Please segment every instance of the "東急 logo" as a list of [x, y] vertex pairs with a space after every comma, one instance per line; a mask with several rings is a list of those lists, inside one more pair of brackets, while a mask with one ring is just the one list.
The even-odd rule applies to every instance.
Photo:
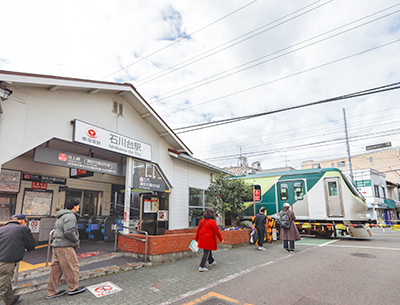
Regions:
[[98, 135], [96, 130], [92, 128], [88, 128], [86, 132], [87, 136], [93, 139], [95, 139], [99, 136]]

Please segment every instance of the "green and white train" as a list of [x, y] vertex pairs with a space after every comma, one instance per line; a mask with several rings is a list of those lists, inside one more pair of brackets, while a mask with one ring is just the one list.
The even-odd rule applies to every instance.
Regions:
[[256, 190], [260, 190], [260, 200], [246, 203], [245, 218], [249, 219], [257, 213], [262, 206], [267, 209], [267, 214], [275, 218], [285, 202], [289, 203], [297, 218], [296, 224], [300, 232], [323, 238], [328, 238], [338, 230], [343, 234], [348, 234], [353, 237], [367, 237], [371, 236], [369, 229], [363, 225], [368, 221], [366, 214], [367, 208], [364, 197], [360, 194], [354, 185], [336, 168], [325, 168], [321, 169], [312, 169], [267, 173], [250, 175], [239, 177], [247, 183], [253, 185]]

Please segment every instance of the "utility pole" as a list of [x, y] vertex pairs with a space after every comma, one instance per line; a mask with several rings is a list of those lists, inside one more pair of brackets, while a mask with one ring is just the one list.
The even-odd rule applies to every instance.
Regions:
[[346, 118], [345, 108], [343, 108], [344, 121], [345, 129], [346, 141], [347, 151], [347, 155], [348, 167], [350, 179], [352, 183], [354, 183], [353, 179], [353, 175], [351, 161], [350, 151], [348, 135], [347, 125]]

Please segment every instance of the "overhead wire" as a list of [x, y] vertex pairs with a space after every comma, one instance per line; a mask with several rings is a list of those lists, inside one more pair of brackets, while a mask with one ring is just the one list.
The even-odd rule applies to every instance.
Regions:
[[255, 1], [250, 2], [243, 6], [218, 19], [194, 32], [174, 41], [174, 42], [149, 54], [130, 64], [100, 79], [103, 80], [130, 67], [154, 55], [178, 43], [193, 36], [199, 32], [211, 26], [228, 17], [240, 11], [250, 5], [256, 2], [258, 0], [253, 0]]
[[[316, 39], [323, 36], [360, 21], [381, 13], [394, 7], [400, 5], [400, 4], [396, 4], [380, 11], [373, 13], [341, 26], [302, 41], [292, 45], [273, 52], [258, 58], [235, 67], [191, 83], [158, 95], [154, 99], [158, 100], [149, 103], [154, 104], [177, 95], [182, 94], [209, 84], [250, 69], [254, 68], [282, 57], [296, 52], [333, 38], [359, 28], [400, 12], [400, 10], [395, 11], [361, 24], [332, 35], [298, 48], [294, 49], [261, 62], [257, 62], [263, 59], [290, 49], [294, 47]], [[193, 87], [171, 94], [171, 93], [191, 86]], [[240, 68], [243, 67], [243, 68], [228, 74], [227, 73]], [[167, 95], [166, 97], [160, 99], [160, 97]], [[200, 84], [195, 86], [193, 85], [200, 83]], [[218, 76], [221, 77], [214, 78]]]
[[[263, 30], [259, 32], [254, 34], [253, 33], [268, 26], [288, 17], [309, 7], [321, 1], [319, 0], [309, 5], [307, 5], [295, 11], [290, 13], [264, 25], [217, 46], [172, 66], [154, 74], [137, 81], [133, 84], [137, 87], [143, 86], [143, 85], [153, 81], [174, 72], [198, 62], [204, 59], [214, 55], [227, 49], [237, 45], [277, 27], [295, 19], [304, 15], [333, 1], [331, 0], [307, 11], [293, 17], [278, 24]], [[228, 46], [221, 49], [218, 49], [226, 45]], [[253, 34], [249, 37], [245, 37], [251, 34]], [[242, 38], [242, 40], [236, 41]], [[229, 43], [233, 44], [228, 45]], [[152, 78], [149, 80], [147, 79]]]
[[232, 118], [209, 122], [193, 125], [185, 127], [175, 128], [174, 130], [177, 134], [200, 130], [201, 129], [213, 127], [221, 125], [249, 119], [290, 110], [302, 108], [316, 105], [338, 101], [346, 99], [352, 98], [393, 90], [400, 88], [400, 82], [390, 84], [386, 85], [352, 93], [327, 99], [309, 103], [288, 107], [264, 112], [260, 113], [243, 116]]

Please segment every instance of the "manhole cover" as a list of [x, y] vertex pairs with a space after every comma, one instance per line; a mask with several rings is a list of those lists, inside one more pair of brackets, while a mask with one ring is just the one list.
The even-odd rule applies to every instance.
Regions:
[[376, 256], [371, 254], [363, 253], [352, 253], [351, 255], [358, 257], [367, 258], [379, 258]]
[[212, 297], [198, 304], [201, 305], [233, 305], [235, 304], [227, 301], [223, 300], [222, 300], [218, 298]]

